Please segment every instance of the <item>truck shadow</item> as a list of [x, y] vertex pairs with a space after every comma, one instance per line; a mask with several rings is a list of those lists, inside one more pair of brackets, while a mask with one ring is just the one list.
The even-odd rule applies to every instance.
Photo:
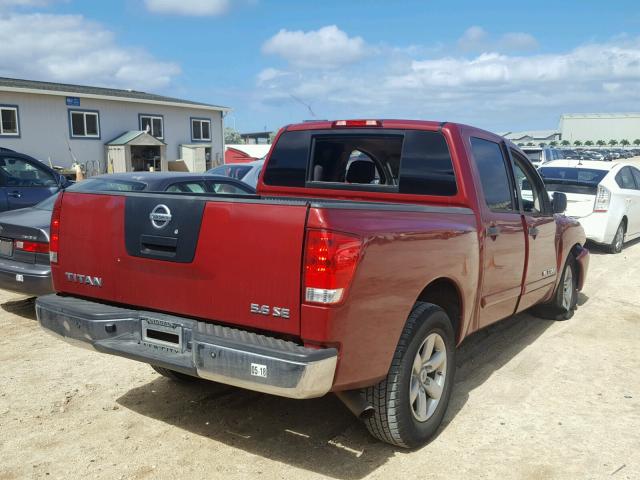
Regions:
[[0, 304], [0, 308], [5, 311], [12, 314], [17, 315], [30, 320], [37, 320], [35, 309], [35, 297], [31, 297], [27, 298], [23, 298], [18, 300], [12, 300], [4, 302]]
[[[353, 480], [362, 478], [372, 473], [394, 456], [412, 453], [378, 442], [370, 437], [363, 424], [354, 418], [335, 396], [330, 395], [317, 399], [301, 401], [271, 396], [204, 381], [191, 384], [178, 384], [164, 378], [158, 378], [149, 383], [132, 389], [116, 400], [120, 405], [145, 416], [165, 422], [187, 431], [263, 457], [338, 479]], [[541, 320], [528, 314], [520, 314], [470, 336], [458, 350], [458, 372], [451, 402], [440, 431], [444, 430], [465, 405], [471, 391], [484, 382], [522, 350], [535, 341], [554, 322]], [[428, 454], [428, 445], [421, 449]]]

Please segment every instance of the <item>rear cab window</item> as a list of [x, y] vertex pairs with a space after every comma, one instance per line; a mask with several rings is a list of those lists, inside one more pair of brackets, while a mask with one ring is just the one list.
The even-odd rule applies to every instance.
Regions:
[[310, 188], [367, 191], [436, 196], [455, 196], [458, 192], [453, 164], [447, 143], [441, 132], [416, 130], [366, 129], [354, 129], [348, 131], [316, 130], [287, 131], [280, 136], [267, 164], [263, 179], [265, 185], [284, 187], [305, 187]]

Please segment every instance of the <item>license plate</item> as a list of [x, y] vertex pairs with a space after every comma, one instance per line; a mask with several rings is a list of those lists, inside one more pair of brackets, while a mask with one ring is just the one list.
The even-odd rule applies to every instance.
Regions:
[[0, 255], [9, 257], [12, 256], [13, 252], [13, 241], [8, 239], [0, 239]]
[[182, 352], [182, 325], [164, 320], [146, 317], [141, 319], [142, 337], [144, 343], [173, 348], [172, 349]]
[[267, 366], [261, 364], [251, 363], [251, 376], [255, 376], [265, 378], [267, 378]]

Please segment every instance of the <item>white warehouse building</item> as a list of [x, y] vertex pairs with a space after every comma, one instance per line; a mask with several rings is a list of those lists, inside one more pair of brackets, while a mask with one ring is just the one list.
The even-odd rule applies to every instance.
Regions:
[[119, 171], [167, 170], [171, 160], [184, 160], [188, 170], [199, 171], [224, 162], [223, 116], [229, 109], [225, 107], [136, 91], [5, 78], [0, 77], [0, 147], [29, 155], [39, 160], [57, 166], [68, 167], [76, 161], [96, 173]]
[[625, 140], [633, 144], [636, 139], [640, 139], [640, 113], [593, 113], [591, 114], [565, 114], [561, 116], [560, 123], [561, 136], [562, 140], [567, 140], [572, 143], [576, 141], [584, 142], [589, 140], [595, 143], [600, 140], [607, 142], [614, 139], [618, 142]]

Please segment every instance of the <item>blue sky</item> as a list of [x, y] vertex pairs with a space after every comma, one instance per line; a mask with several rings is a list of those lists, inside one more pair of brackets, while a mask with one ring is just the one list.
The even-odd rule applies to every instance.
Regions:
[[311, 118], [392, 117], [461, 121], [496, 131], [555, 128], [562, 113], [600, 111], [640, 111], [640, 8], [637, 1], [535, 1], [527, 7], [512, 1], [477, 1], [437, 2], [429, 0], [366, 1], [362, 0], [313, 2], [262, 0], [112, 0], [108, 1], [38, 0], [0, 0], [0, 75], [45, 80], [138, 89], [233, 107], [226, 123], [242, 131], [260, 131]]

